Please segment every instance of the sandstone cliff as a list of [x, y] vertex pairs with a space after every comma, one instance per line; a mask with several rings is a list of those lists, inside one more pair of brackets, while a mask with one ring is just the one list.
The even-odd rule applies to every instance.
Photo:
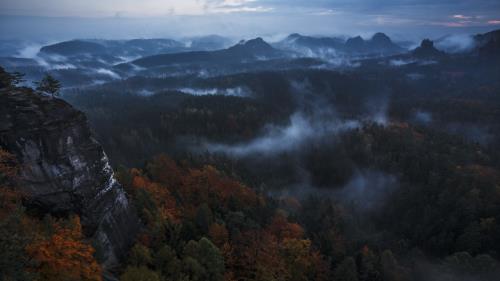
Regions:
[[93, 137], [84, 114], [76, 110], [63, 100], [41, 95], [28, 88], [4, 87], [0, 89], [0, 146], [15, 154], [22, 166], [21, 177], [23, 189], [29, 196], [28, 206], [44, 213], [63, 215], [71, 213], [80, 214], [86, 236], [91, 238], [104, 258], [104, 267], [109, 269], [118, 263], [120, 257], [125, 254], [139, 227], [139, 221], [122, 188], [115, 180], [106, 155], [100, 145]]

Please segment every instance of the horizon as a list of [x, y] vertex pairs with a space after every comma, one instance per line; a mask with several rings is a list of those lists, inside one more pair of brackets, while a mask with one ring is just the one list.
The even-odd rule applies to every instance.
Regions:
[[269, 41], [273, 38], [283, 38], [292, 33], [314, 36], [355, 36], [360, 35], [365, 38], [377, 32], [382, 32], [397, 40], [408, 40], [417, 41], [427, 37], [432, 39], [451, 34], [473, 34], [482, 33], [500, 28], [500, 2], [491, 0], [475, 0], [446, 1], [408, 0], [404, 1], [386, 0], [382, 1], [364, 0], [353, 1], [336, 0], [332, 1], [318, 0], [307, 1], [297, 0], [290, 1], [274, 0], [171, 0], [167, 1], [153, 0], [141, 1], [127, 0], [118, 2], [114, 0], [94, 1], [86, 1], [85, 4], [62, 0], [49, 0], [42, 3], [32, 0], [23, 0], [19, 1], [5, 0], [0, 5], [0, 39], [9, 40], [43, 41], [48, 42], [82, 39], [181, 38], [211, 35], [218, 35], [235, 39], [246, 39], [262, 37]]

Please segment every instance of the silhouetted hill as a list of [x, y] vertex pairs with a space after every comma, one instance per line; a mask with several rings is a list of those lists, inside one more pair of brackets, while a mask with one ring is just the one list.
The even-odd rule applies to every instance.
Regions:
[[333, 37], [315, 37], [303, 36], [299, 34], [292, 34], [277, 44], [278, 47], [288, 49], [308, 48], [313, 51], [326, 48], [333, 49], [338, 52], [355, 55], [389, 55], [402, 53], [405, 49], [394, 43], [388, 36], [383, 33], [376, 33], [371, 39], [365, 40], [359, 36], [350, 38], [345, 41], [341, 39]]
[[227, 49], [215, 51], [204, 51], [188, 52], [173, 54], [166, 54], [147, 57], [133, 61], [133, 64], [143, 67], [150, 67], [174, 64], [195, 63], [212, 63], [236, 62], [244, 60], [256, 60], [262, 58], [274, 58], [278, 57], [282, 54], [279, 50], [275, 49], [261, 38], [257, 38], [249, 41], [243, 41]]
[[477, 51], [482, 55], [499, 55], [500, 57], [500, 30], [496, 30], [484, 34], [480, 34], [475, 36], [474, 39], [476, 40], [477, 44]]
[[405, 50], [401, 47], [393, 42], [386, 34], [382, 33], [376, 33], [371, 39], [365, 40], [359, 36], [353, 38], [349, 38], [346, 42], [345, 47], [346, 52], [352, 53], [365, 54], [372, 54], [389, 55], [401, 53]]
[[40, 52], [48, 54], [53, 54], [65, 56], [79, 55], [84, 54], [100, 55], [106, 53], [106, 48], [102, 45], [97, 43], [79, 40], [73, 40], [42, 47]]
[[440, 51], [434, 47], [434, 42], [428, 39], [424, 39], [421, 43], [421, 45], [414, 50], [412, 51], [412, 55], [419, 58], [440, 58], [445, 56], [446, 55], [444, 52]]

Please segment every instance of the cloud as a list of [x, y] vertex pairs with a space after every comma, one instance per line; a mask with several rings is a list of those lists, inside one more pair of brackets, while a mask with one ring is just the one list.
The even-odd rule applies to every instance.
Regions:
[[337, 10], [329, 9], [321, 9], [323, 10], [313, 11], [308, 14], [315, 16], [331, 16], [338, 15], [342, 14], [342, 12]]
[[98, 69], [95, 71], [100, 74], [106, 75], [114, 79], [121, 79], [121, 77], [116, 73], [110, 70], [102, 68]]
[[473, 37], [469, 35], [463, 34], [454, 34], [456, 35], [451, 35], [444, 38], [435, 42], [436, 48], [444, 51], [450, 53], [458, 53], [467, 51], [471, 49], [475, 46], [475, 41]]
[[[459, 28], [476, 33], [489, 30], [492, 25], [498, 25], [500, 14], [500, 0], [444, 0], [440, 1], [420, 0], [334, 0], [146, 0], [94, 0], [80, 1], [58, 0], [1, 0], [0, 5], [0, 38], [23, 38], [47, 40], [65, 40], [77, 38], [97, 38], [118, 39], [144, 37], [168, 37], [197, 36], [216, 33], [222, 35], [243, 38], [288, 33], [302, 33], [312, 35], [339, 35], [372, 34], [379, 31], [405, 36], [404, 40], [419, 40], [423, 37], [436, 37], [448, 33], [450, 28]], [[21, 18], [12, 16], [31, 16]]]
[[251, 94], [249, 89], [241, 87], [237, 87], [233, 88], [221, 89], [216, 88], [204, 89], [188, 88], [184, 88], [176, 89], [179, 91], [188, 94], [197, 96], [212, 95], [217, 95], [232, 96], [243, 97], [250, 96]]
[[205, 9], [206, 13], [238, 13], [245, 12], [249, 13], [264, 12], [269, 12], [273, 10], [273, 8], [267, 6], [257, 5], [259, 1], [257, 0], [208, 0], [205, 5]]
[[32, 59], [36, 58], [42, 46], [43, 45], [37, 44], [32, 44], [34, 45], [30, 45], [26, 46], [20, 50], [19, 49], [18, 57], [25, 58], [32, 58]]
[[390, 194], [396, 190], [399, 184], [395, 176], [376, 171], [366, 170], [364, 171], [358, 171], [344, 187], [334, 193], [334, 197], [346, 204], [353, 205], [360, 210], [369, 211], [383, 206]]
[[252, 0], [172, 0], [168, 1], [160, 0], [144, 0], [140, 1], [136, 0], [88, 0], [84, 2], [60, 0], [46, 0], [42, 1], [32, 0], [2, 0], [1, 6], [4, 14], [16, 15], [20, 15], [80, 17], [115, 17], [113, 18], [134, 17], [168, 16], [177, 15], [200, 15], [218, 13], [262, 12], [266, 12], [272, 10], [272, 8], [258, 3], [264, 1]]
[[472, 19], [475, 18], [471, 16], [467, 16], [458, 14], [457, 15], [453, 15], [452, 18], [466, 20]]
[[273, 155], [297, 149], [309, 141], [320, 138], [327, 135], [340, 133], [360, 127], [360, 122], [350, 120], [346, 121], [331, 117], [327, 118], [317, 116], [313, 117], [308, 117], [301, 113], [296, 113], [290, 117], [290, 123], [286, 126], [282, 126], [268, 125], [263, 135], [249, 142], [232, 145], [220, 144], [208, 144], [204, 147], [209, 151], [217, 153], [223, 153], [237, 157], [241, 157], [258, 154]]

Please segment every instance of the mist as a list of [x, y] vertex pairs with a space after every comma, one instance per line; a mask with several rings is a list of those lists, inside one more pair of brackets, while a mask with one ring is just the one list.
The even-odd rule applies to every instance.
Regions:
[[475, 42], [473, 36], [465, 34], [457, 34], [448, 36], [436, 41], [436, 48], [449, 53], [459, 53], [468, 51], [475, 47]]
[[252, 95], [250, 90], [246, 88], [242, 87], [236, 87], [234, 88], [228, 88], [224, 89], [214, 88], [205, 89], [197, 88], [180, 88], [175, 90], [177, 90], [184, 93], [196, 96], [213, 95], [233, 96], [238, 97], [249, 97]]
[[226, 144], [221, 144], [207, 143], [203, 148], [214, 153], [223, 153], [238, 157], [243, 157], [256, 154], [273, 155], [298, 149], [309, 141], [321, 138], [328, 135], [333, 135], [357, 128], [361, 125], [358, 121], [337, 119], [330, 115], [331, 119], [324, 119], [318, 116], [309, 117], [299, 112], [292, 115], [287, 126], [268, 125], [261, 136], [248, 142], [230, 145]]

